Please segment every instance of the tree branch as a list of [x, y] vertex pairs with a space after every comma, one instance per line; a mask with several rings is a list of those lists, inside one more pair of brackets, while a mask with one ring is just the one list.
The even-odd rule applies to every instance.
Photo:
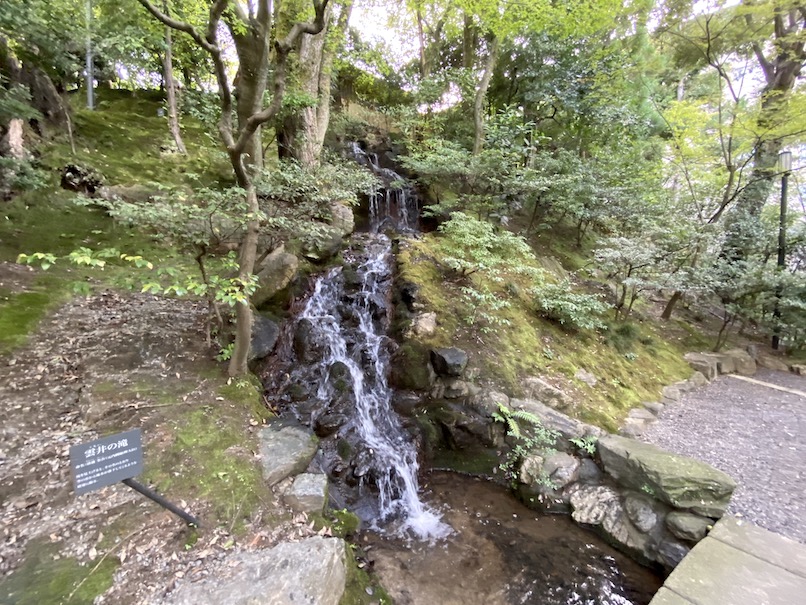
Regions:
[[[158, 20], [167, 26], [190, 35], [198, 45], [208, 52], [212, 52], [219, 50], [209, 42], [209, 40], [201, 35], [196, 28], [189, 24], [172, 18], [161, 11], [148, 0], [137, 0], [145, 8]], [[226, 5], [229, 0], [217, 0], [216, 5], [221, 4]], [[213, 9], [211, 7], [211, 14]]]

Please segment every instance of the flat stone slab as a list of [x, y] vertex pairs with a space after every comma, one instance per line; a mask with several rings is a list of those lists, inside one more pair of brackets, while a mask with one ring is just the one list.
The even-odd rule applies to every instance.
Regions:
[[341, 538], [313, 537], [294, 543], [282, 543], [269, 550], [241, 553], [232, 557], [209, 577], [197, 583], [185, 582], [165, 601], [165, 605], [338, 605], [344, 593], [346, 582], [345, 543]]
[[802, 602], [806, 591], [806, 546], [748, 523], [728, 516], [719, 522], [709, 535], [694, 547], [667, 579], [663, 587], [651, 601], [650, 605], [789, 605]]
[[312, 431], [299, 425], [291, 425], [281, 422], [275, 422], [260, 430], [259, 436], [261, 460], [264, 477], [271, 486], [290, 476], [302, 473], [310, 463], [317, 450], [318, 440]]
[[302, 473], [295, 478], [292, 484], [283, 495], [283, 501], [294, 510], [298, 512], [315, 513], [322, 513], [328, 498], [328, 485], [327, 476], [323, 474]]

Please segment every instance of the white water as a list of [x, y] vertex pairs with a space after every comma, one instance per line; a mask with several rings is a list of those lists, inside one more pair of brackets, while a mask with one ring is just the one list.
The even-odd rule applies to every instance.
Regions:
[[[417, 450], [391, 407], [392, 391], [388, 384], [389, 355], [386, 349], [383, 323], [372, 316], [378, 314], [378, 301], [386, 302], [391, 284], [391, 256], [389, 239], [382, 234], [370, 238], [366, 247], [367, 257], [357, 269], [362, 288], [351, 304], [360, 325], [349, 333], [352, 346], [348, 347], [347, 328], [343, 325], [337, 309], [344, 299], [343, 281], [340, 268], [319, 279], [301, 317], [310, 320], [317, 334], [317, 340], [327, 345], [322, 368], [330, 368], [334, 363], [341, 362], [348, 368], [356, 403], [354, 423], [359, 435], [371, 457], [371, 475], [378, 489], [377, 517], [373, 522], [376, 530], [383, 531], [382, 524], [393, 526], [398, 535], [433, 541], [446, 536], [453, 531], [440, 520], [440, 515], [423, 503], [419, 497]], [[328, 402], [337, 396], [328, 378], [328, 371], [323, 371], [318, 387], [317, 397]], [[361, 364], [370, 364], [365, 373]]]

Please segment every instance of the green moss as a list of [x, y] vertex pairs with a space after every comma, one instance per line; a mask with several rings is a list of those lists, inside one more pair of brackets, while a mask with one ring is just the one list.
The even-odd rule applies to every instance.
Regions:
[[393, 601], [386, 591], [377, 583], [376, 579], [359, 566], [354, 552], [355, 546], [348, 544], [346, 551], [346, 557], [347, 577], [345, 591], [340, 601], [340, 605], [391, 605]]
[[256, 376], [251, 374], [235, 379], [229, 379], [225, 385], [221, 386], [218, 390], [219, 394], [227, 400], [241, 405], [261, 421], [273, 417], [273, 415], [263, 402], [262, 395], [263, 391], [263, 387]]
[[110, 588], [113, 582], [113, 574], [117, 566], [117, 558], [109, 557], [99, 563], [84, 563], [72, 558], [56, 558], [56, 548], [52, 545], [40, 542], [33, 542], [27, 546], [25, 561], [18, 569], [0, 582], [0, 605], [41, 605], [49, 603], [65, 605], [91, 605], [96, 597]]
[[[145, 478], [156, 485], [157, 490], [176, 498], [194, 498], [207, 501], [211, 507], [212, 525], [223, 525], [237, 532], [243, 529], [243, 524], [269, 494], [262, 476], [262, 470], [251, 454], [249, 445], [245, 441], [245, 430], [242, 413], [237, 412], [236, 404], [217, 403], [181, 415], [173, 421], [175, 440], [146, 469]], [[210, 524], [210, 518], [204, 518], [205, 524]]]
[[35, 329], [41, 319], [54, 303], [54, 298], [45, 292], [23, 292], [16, 294], [10, 294], [6, 296], [0, 296], [0, 354], [4, 354], [25, 343], [29, 334]]

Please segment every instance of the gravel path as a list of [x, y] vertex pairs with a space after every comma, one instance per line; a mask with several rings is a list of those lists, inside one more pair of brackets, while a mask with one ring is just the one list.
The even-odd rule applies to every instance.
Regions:
[[[658, 421], [648, 428], [642, 439], [673, 452], [703, 460], [727, 473], [739, 483], [728, 510], [772, 531], [806, 543], [806, 397], [747, 382], [730, 376], [723, 376], [707, 386], [687, 394], [677, 403], [669, 405], [661, 414]], [[806, 392], [806, 377], [762, 369], [753, 379]]]

